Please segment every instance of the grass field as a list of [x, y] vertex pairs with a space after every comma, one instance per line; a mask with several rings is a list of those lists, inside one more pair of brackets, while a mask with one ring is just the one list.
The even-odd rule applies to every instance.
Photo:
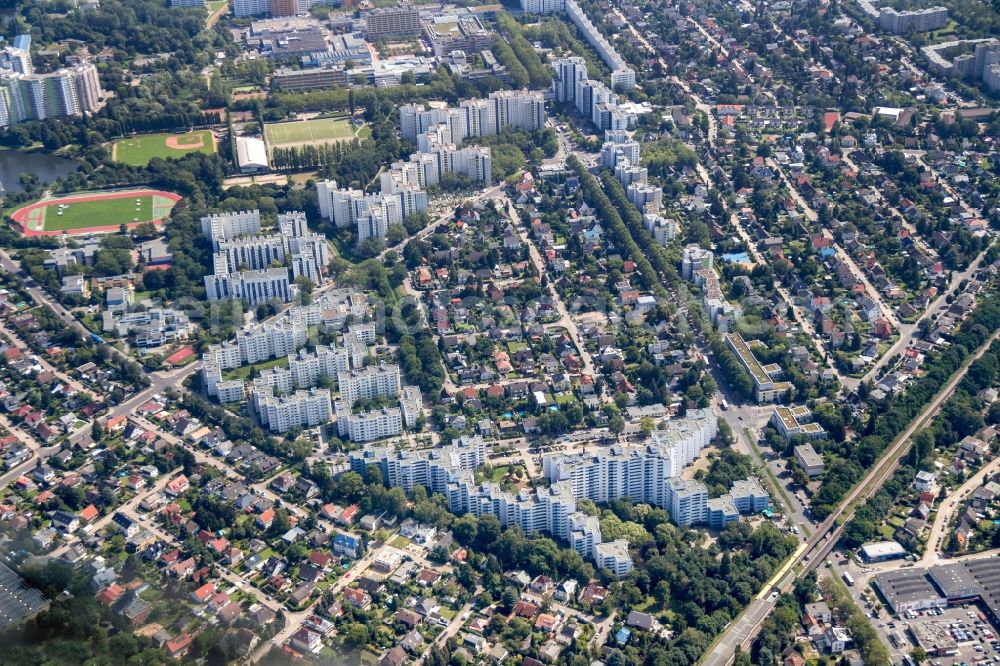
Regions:
[[27, 235], [43, 235], [86, 230], [92, 232], [116, 231], [122, 224], [133, 226], [146, 222], [155, 222], [166, 218], [180, 197], [164, 192], [149, 190], [82, 193], [63, 197], [46, 199], [15, 211], [11, 217], [22, 226]]
[[113, 160], [136, 166], [146, 166], [154, 157], [165, 158], [178, 158], [193, 152], [211, 154], [215, 152], [214, 138], [210, 130], [202, 130], [181, 134], [162, 133], [138, 135], [117, 141], [113, 146]]
[[288, 367], [288, 357], [281, 357], [279, 358], [255, 364], [241, 366], [237, 368], [229, 370], [223, 373], [224, 379], [235, 379], [248, 380], [253, 370], [260, 372], [276, 367]]
[[347, 118], [327, 118], [268, 124], [264, 125], [267, 142], [271, 147], [279, 147], [309, 143], [322, 142], [326, 143], [353, 139], [357, 136], [364, 137], [370, 130], [365, 126], [357, 133]]
[[57, 204], [45, 208], [44, 225], [45, 230], [61, 230], [78, 229], [94, 226], [95, 220], [106, 221], [113, 224], [149, 222], [153, 221], [152, 210], [153, 196], [138, 196], [138, 206], [135, 198], [123, 199], [114, 199], [66, 204], [60, 212]]

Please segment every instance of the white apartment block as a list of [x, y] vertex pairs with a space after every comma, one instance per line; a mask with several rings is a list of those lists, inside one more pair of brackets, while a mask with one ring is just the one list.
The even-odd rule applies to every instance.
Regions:
[[[338, 189], [335, 181], [324, 181], [317, 184], [317, 192], [321, 214], [324, 218], [332, 220], [337, 227], [357, 227], [359, 244], [369, 237], [384, 238], [389, 226], [401, 224], [408, 215], [427, 211], [427, 197], [418, 184], [397, 184], [391, 176], [388, 181], [383, 178], [383, 194], [366, 194], [360, 190], [350, 189]], [[393, 191], [385, 193], [386, 182], [393, 184]]]
[[243, 364], [251, 364], [288, 355], [305, 345], [307, 339], [309, 322], [299, 317], [287, 316], [273, 322], [251, 325], [237, 333], [237, 344]]
[[395, 397], [400, 395], [401, 385], [399, 365], [382, 363], [378, 366], [371, 366], [358, 370], [339, 372], [337, 376], [338, 388], [342, 399], [350, 405], [361, 399], [375, 399], [381, 397]]
[[682, 277], [687, 280], [693, 281], [697, 272], [704, 270], [711, 271], [713, 267], [714, 256], [712, 251], [704, 249], [695, 244], [690, 244], [683, 249], [682, 260]]
[[413, 386], [405, 386], [402, 391], [402, 395], [400, 398], [400, 407], [404, 428], [412, 428], [416, 427], [418, 420], [423, 415], [423, 409], [422, 396], [419, 387]]
[[332, 414], [330, 390], [314, 388], [308, 391], [298, 391], [292, 394], [279, 397], [256, 391], [252, 394], [254, 407], [262, 425], [277, 433], [282, 433], [295, 428], [310, 427], [329, 422]]
[[206, 276], [205, 281], [206, 295], [210, 302], [227, 299], [242, 299], [254, 306], [271, 301], [291, 302], [298, 291], [290, 282], [287, 268], [272, 268], [274, 269], [244, 271]]
[[559, 59], [554, 63], [555, 75], [553, 79], [553, 91], [556, 101], [563, 103], [575, 103], [577, 82], [588, 79], [586, 63], [582, 57], [573, 56]]
[[618, 131], [627, 129], [630, 123], [629, 115], [621, 110], [616, 102], [601, 102], [593, 106], [591, 118], [593, 124], [599, 130], [605, 130]]
[[387, 234], [388, 228], [388, 224], [385, 216], [380, 210], [372, 209], [365, 215], [358, 218], [356, 222], [357, 242], [359, 246], [370, 238], [374, 238], [378, 240], [384, 239]]
[[260, 16], [269, 14], [271, 10], [271, 4], [270, 0], [234, 0], [233, 5], [233, 13], [237, 18], [241, 18], [251, 16]]
[[214, 270], [216, 274], [235, 273], [245, 269], [254, 270], [262, 270], [270, 268], [274, 262], [281, 264], [285, 261], [285, 244], [281, 236], [243, 236], [219, 242], [217, 250], [213, 256]]
[[626, 159], [622, 159], [614, 169], [615, 177], [624, 188], [628, 188], [630, 184], [648, 185], [648, 169], [645, 167], [634, 165]]
[[548, 14], [565, 10], [565, 0], [521, 0], [521, 6], [523, 11], [528, 14]]
[[352, 413], [350, 401], [340, 399], [335, 402], [336, 419], [339, 437], [347, 437], [350, 441], [359, 442], [368, 442], [400, 435], [403, 431], [403, 422], [401, 410], [397, 407], [393, 408], [384, 408], [356, 414]]
[[217, 398], [221, 404], [239, 402], [243, 400], [245, 392], [244, 382], [240, 380], [224, 380], [217, 383]]
[[666, 485], [668, 500], [665, 507], [669, 511], [671, 519], [678, 525], [687, 526], [707, 522], [706, 513], [706, 507], [708, 499], [707, 487], [699, 481], [674, 477], [669, 479]]
[[459, 149], [452, 143], [442, 144], [434, 143], [429, 146], [430, 150], [414, 153], [409, 157], [409, 162], [417, 166], [421, 187], [429, 187], [438, 185], [445, 174], [454, 172], [466, 176], [471, 180], [488, 184], [492, 183], [492, 155], [489, 147], [471, 146]]
[[678, 476], [683, 468], [694, 461], [702, 449], [710, 443], [717, 433], [718, 422], [716, 414], [710, 410], [690, 410], [685, 418], [668, 421], [663, 429], [653, 431], [651, 442], [645, 446], [613, 446], [609, 450], [591, 454], [556, 455], [543, 458], [543, 475], [553, 483], [569, 481], [576, 497], [602, 503], [617, 499], [629, 498], [637, 502], [644, 502], [664, 507], [668, 505], [666, 482], [671, 477]]
[[423, 213], [427, 211], [428, 205], [427, 193], [421, 190], [419, 182], [419, 171], [417, 166], [400, 161], [393, 164], [388, 171], [384, 171], [380, 176], [380, 185], [383, 196], [391, 196], [398, 199], [402, 218], [405, 219], [417, 213]]
[[[214, 246], [213, 274], [204, 277], [207, 299], [213, 301], [234, 298], [246, 300], [253, 306], [272, 300], [292, 301], [298, 291], [292, 281], [299, 277], [306, 277], [316, 285], [325, 282], [325, 267], [329, 260], [329, 251], [325, 236], [308, 231], [304, 212], [294, 212], [278, 216], [279, 234], [260, 235], [261, 223], [259, 210], [255, 210], [202, 217], [201, 222], [202, 231]], [[290, 264], [291, 277], [286, 263]]]
[[506, 90], [494, 92], [489, 95], [489, 101], [495, 104], [495, 115], [498, 130], [508, 127], [530, 131], [534, 131], [544, 128], [546, 117], [543, 94], [541, 92], [515, 91]]
[[624, 132], [605, 131], [606, 138], [601, 151], [601, 165], [610, 170], [615, 170], [622, 161], [627, 161], [629, 165], [640, 165], [640, 144], [636, 141], [629, 139]]
[[586, 118], [593, 118], [594, 110], [597, 105], [608, 102], [617, 104], [620, 97], [600, 81], [592, 79], [581, 79], [576, 82], [575, 103], [577, 110]]
[[305, 213], [300, 211], [293, 211], [288, 213], [278, 215], [278, 227], [286, 248], [291, 266], [293, 280], [301, 276], [306, 277], [315, 284], [319, 285], [325, 283], [325, 268], [330, 260], [329, 246], [325, 235], [308, 231]]
[[218, 214], [202, 217], [200, 221], [202, 231], [206, 238], [213, 243], [213, 250], [217, 250], [220, 243], [243, 236], [260, 234], [261, 228], [260, 210], [251, 210]]
[[674, 477], [668, 481], [669, 504], [667, 508], [673, 521], [679, 525], [688, 526], [698, 524], [706, 524], [712, 528], [721, 529], [731, 522], [737, 521], [740, 515], [758, 513], [768, 508], [770, 504], [769, 496], [756, 479], [737, 480], [733, 482], [729, 493], [709, 500], [706, 486], [702, 482]]
[[365, 14], [368, 35], [374, 41], [383, 36], [417, 36], [421, 33], [420, 15], [418, 9], [414, 7], [391, 7], [371, 10]]
[[0, 71], [0, 127], [5, 127], [28, 120], [42, 120], [47, 118], [88, 114], [97, 110], [101, 106], [103, 93], [96, 68], [93, 64], [84, 62], [49, 73], [43, 74], [34, 73], [29, 54], [22, 49], [9, 49], [5, 56], [7, 68]]
[[221, 366], [207, 362], [203, 364], [202, 372], [203, 384], [208, 395], [215, 398], [221, 403], [240, 402], [244, 396], [244, 382], [239, 380], [224, 380]]
[[453, 140], [459, 142], [467, 138], [466, 129], [468, 122], [465, 109], [449, 108], [445, 103], [431, 103], [430, 108], [421, 103], [401, 105], [400, 110], [401, 138], [416, 142], [418, 136], [428, 131], [433, 126], [443, 124], [447, 126], [452, 133]]
[[643, 218], [644, 224], [649, 232], [653, 235], [655, 241], [661, 245], [666, 245], [674, 239], [679, 231], [679, 226], [675, 220], [669, 218], [665, 218], [655, 213], [644, 213]]
[[586, 40], [598, 53], [601, 58], [612, 72], [612, 85], [630, 88], [635, 87], [635, 73], [586, 15], [582, 8], [573, 0], [565, 0], [564, 5], [565, 11], [571, 22], [578, 27]]
[[464, 100], [457, 109], [439, 105], [428, 108], [422, 103], [404, 105], [400, 109], [401, 138], [417, 142], [421, 134], [426, 134], [436, 127], [441, 126], [450, 138], [443, 142], [459, 144], [469, 138], [495, 135], [507, 127], [532, 131], [543, 128], [546, 120], [543, 93], [523, 90], [519, 91], [499, 91], [491, 93], [487, 99]]
[[311, 353], [304, 349], [299, 349], [297, 354], [288, 354], [288, 370], [291, 375], [294, 386], [301, 389], [316, 386], [322, 378], [327, 377], [331, 379], [337, 377], [338, 373], [345, 372], [350, 368], [348, 350], [340, 347], [323, 345], [317, 345], [315, 351]]
[[937, 6], [929, 8], [901, 12], [891, 8], [881, 8], [879, 13], [878, 20], [879, 27], [894, 34], [900, 34], [912, 30], [918, 32], [926, 32], [940, 29], [946, 26], [948, 21], [948, 11], [946, 7]]
[[337, 373], [363, 367], [368, 354], [368, 345], [378, 341], [374, 322], [352, 324], [344, 334], [342, 347], [318, 345], [312, 354], [301, 348], [306, 345], [310, 325], [342, 331], [348, 316], [363, 318], [368, 314], [368, 302], [364, 294], [350, 289], [339, 289], [324, 293], [314, 304], [292, 307], [279, 320], [247, 326], [237, 332], [235, 341], [212, 345], [203, 356], [203, 378], [207, 393], [223, 402], [237, 402], [243, 398], [243, 382], [237, 380], [223, 381], [223, 371], [276, 358], [287, 357], [289, 366], [280, 370], [289, 374], [287, 381], [277, 372], [270, 373], [270, 381], [286, 390], [310, 388], [317, 385], [321, 377], [336, 377]]
[[596, 561], [621, 576], [631, 570], [631, 560], [628, 556], [626, 543], [604, 547], [597, 519], [576, 511], [576, 500], [570, 483], [556, 483], [534, 492], [523, 491], [516, 496], [502, 491], [497, 484], [486, 483], [475, 485], [474, 470], [486, 461], [486, 447], [481, 437], [464, 437], [448, 446], [430, 451], [393, 451], [383, 448], [368, 448], [350, 453], [351, 470], [363, 473], [368, 465], [378, 465], [386, 484], [391, 487], [402, 487], [407, 493], [419, 484], [446, 496], [450, 511], [457, 514], [470, 513], [477, 517], [488, 514], [496, 516], [503, 527], [518, 526], [527, 533], [544, 531], [566, 541], [583, 556]]
[[661, 188], [645, 183], [636, 182], [630, 184], [626, 189], [628, 200], [641, 212], [659, 212], [662, 208], [662, 202], [663, 194]]
[[631, 556], [628, 550], [628, 542], [622, 538], [614, 541], [595, 544], [593, 552], [593, 559], [599, 568], [608, 570], [619, 577], [623, 577], [631, 571], [633, 564]]

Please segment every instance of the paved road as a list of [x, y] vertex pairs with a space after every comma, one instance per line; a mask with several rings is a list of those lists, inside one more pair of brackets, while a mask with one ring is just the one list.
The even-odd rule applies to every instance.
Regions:
[[[68, 327], [75, 330], [83, 337], [89, 340], [92, 333], [64, 307], [45, 293], [39, 286], [33, 285], [33, 281], [29, 283], [30, 277], [24, 282], [24, 288], [32, 297], [36, 303], [48, 305]], [[19, 274], [21, 269], [17, 262], [4, 250], [0, 249], [0, 267], [15, 275]], [[122, 358], [131, 358], [124, 352], [112, 345], [107, 345], [113, 352]]]
[[973, 492], [983, 484], [987, 478], [1000, 470], [1000, 456], [985, 465], [975, 474], [964, 482], [961, 486], [951, 493], [947, 497], [940, 505], [930, 530], [925, 551], [918, 565], [928, 567], [938, 564], [941, 560], [941, 551], [938, 541], [942, 540], [955, 514], [963, 505], [964, 500]]
[[[147, 497], [153, 494], [161, 492], [169, 481], [182, 471], [180, 467], [168, 473], [161, 475], [156, 482], [139, 491], [134, 497], [95, 521], [90, 534], [98, 534], [111, 520], [114, 514], [119, 511], [128, 512], [134, 509]], [[79, 531], [64, 544], [51, 552], [49, 556], [53, 558], [59, 557], [67, 551], [72, 546], [81, 542], [81, 534]]]
[[[856, 278], [860, 280], [867, 290], [867, 295], [878, 303], [884, 317], [898, 330], [902, 325], [891, 306], [885, 302], [880, 293], [871, 283], [866, 275], [847, 252], [837, 243], [832, 241], [832, 235], [826, 228], [820, 231], [827, 237], [831, 239], [832, 245], [841, 261], [846, 264]], [[808, 204], [788, 177], [780, 165], [772, 159], [768, 157], [768, 165], [778, 173], [790, 194], [803, 211], [806, 218], [813, 222], [817, 221], [818, 215]]]
[[[582, 373], [596, 378], [596, 370], [591, 355], [584, 344], [575, 320], [571, 317], [563, 300], [550, 282], [547, 287], [551, 299], [560, 317], [558, 321], [546, 324], [547, 328], [560, 327], [568, 331], [576, 346], [582, 365]], [[508, 215], [512, 221], [516, 224], [521, 241], [528, 247], [531, 260], [540, 276], [546, 275], [546, 269], [542, 258], [535, 242], [529, 235], [523, 219], [519, 212], [515, 209], [513, 203], [508, 199], [506, 203]], [[614, 402], [606, 391], [603, 397], [604, 402]]]
[[[922, 412], [898, 437], [867, 474], [839, 504], [833, 513], [820, 525], [798, 557], [792, 560], [792, 570], [780, 580], [770, 580], [768, 587], [775, 586], [784, 591], [791, 589], [796, 579], [821, 563], [839, 539], [844, 527], [864, 501], [878, 491], [895, 470], [901, 458], [909, 448], [912, 435], [926, 425], [950, 396], [963, 378], [972, 362], [980, 357], [1000, 335], [998, 330], [965, 363]], [[732, 663], [737, 646], [748, 649], [773, 606], [769, 598], [752, 601], [745, 611], [724, 632], [709, 655], [701, 662], [705, 666], [728, 666]]]
[[[212, 456], [187, 443], [170, 433], [162, 430], [156, 425], [138, 416], [131, 416], [130, 420], [137, 425], [148, 430], [152, 430], [169, 443], [184, 448], [190, 452], [198, 463], [212, 467], [221, 472], [231, 481], [245, 481], [245, 476], [221, 459]], [[300, 519], [304, 519], [310, 515], [306, 510], [275, 493], [268, 485], [269, 479], [246, 483], [257, 495], [265, 497], [273, 502], [280, 502], [290, 513]], [[332, 525], [326, 523], [327, 528], [332, 529]], [[321, 525], [325, 522], [320, 520]]]
[[[280, 609], [281, 605], [274, 601], [268, 601], [264, 592], [263, 592], [223, 565], [219, 563], [216, 569], [216, 574], [236, 588], [254, 595], [257, 602], [275, 612]], [[183, 544], [173, 535], [163, 530], [148, 516], [144, 519], [140, 518], [140, 514], [132, 506], [119, 508], [119, 511], [161, 540], [166, 542], [177, 548], [183, 548]], [[216, 591], [223, 591], [219, 587]]]
[[[281, 646], [297, 631], [302, 621], [312, 615], [316, 606], [323, 598], [322, 594], [304, 610], [292, 613], [286, 612], [285, 616], [286, 620], [284, 628], [269, 641], [260, 645], [250, 658], [250, 663], [256, 663], [265, 657], [272, 647]], [[370, 550], [360, 559], [354, 563], [348, 571], [326, 590], [334, 595], [340, 594], [351, 582], [355, 581], [363, 575], [381, 553], [388, 545], [388, 541], [375, 548]]]

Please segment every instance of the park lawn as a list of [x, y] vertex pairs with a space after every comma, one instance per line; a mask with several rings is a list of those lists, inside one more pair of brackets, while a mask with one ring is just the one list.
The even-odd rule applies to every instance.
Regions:
[[229, 0], [209, 0], [206, 4], [207, 9], [210, 15], [227, 4]]
[[[67, 208], [63, 209], [62, 215], [57, 215], [58, 200], [45, 208], [44, 229], [48, 231], [57, 231], [102, 226], [118, 226], [122, 224], [129, 224], [154, 221], [153, 210], [153, 196], [144, 195], [134, 198], [130, 197], [89, 201], [71, 202]], [[135, 199], [140, 199], [140, 208], [136, 210]]]
[[282, 357], [257, 364], [249, 365], [245, 365], [228, 371], [223, 374], [225, 379], [235, 379], [248, 380], [253, 369], [255, 369], [259, 372], [266, 370], [273, 367], [287, 367], [288, 361], [287, 357]]
[[[212, 155], [215, 151], [212, 135], [209, 130], [200, 130], [183, 134], [160, 133], [137, 135], [117, 141], [115, 145], [115, 160], [134, 166], [146, 166], [154, 157], [167, 158], [179, 158], [189, 153], [196, 152]], [[177, 137], [182, 147], [178, 148], [167, 147], [166, 140], [171, 137]], [[198, 145], [197, 138], [201, 138], [201, 145]], [[191, 147], [183, 147], [185, 144], [192, 144]]]
[[492, 469], [490, 476], [490, 482], [498, 483], [504, 480], [510, 472], [510, 465], [501, 465]]
[[290, 145], [318, 141], [335, 141], [355, 139], [356, 133], [348, 118], [344, 117], [338, 118], [323, 118], [280, 123], [266, 124], [265, 129], [268, 145], [275, 146]]

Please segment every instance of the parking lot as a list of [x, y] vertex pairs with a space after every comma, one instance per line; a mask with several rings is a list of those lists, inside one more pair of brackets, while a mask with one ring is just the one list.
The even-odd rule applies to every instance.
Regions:
[[936, 643], [945, 646], [952, 646], [956, 653], [948, 656], [935, 656], [932, 644], [924, 644], [929, 663], [935, 666], [952, 666], [984, 664], [1000, 664], [1000, 646], [995, 628], [986, 620], [975, 604], [903, 614], [898, 620], [877, 621], [879, 633], [885, 637], [895, 660], [901, 660], [903, 655], [911, 652], [917, 645], [910, 627], [924, 626], [924, 633], [937, 637]]

